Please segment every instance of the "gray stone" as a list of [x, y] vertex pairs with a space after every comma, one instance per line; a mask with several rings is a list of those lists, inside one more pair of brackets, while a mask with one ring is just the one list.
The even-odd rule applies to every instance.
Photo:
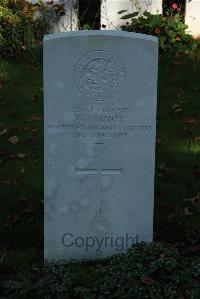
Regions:
[[125, 32], [109, 31], [82, 31], [47, 35], [44, 40], [44, 109], [45, 113], [44, 128], [45, 190], [45, 220], [44, 233], [45, 261], [58, 263], [58, 262], [77, 259], [84, 260], [100, 259], [118, 253], [123, 252], [133, 243], [152, 240], [153, 230], [155, 138], [156, 128], [157, 70], [157, 38], [145, 35]]

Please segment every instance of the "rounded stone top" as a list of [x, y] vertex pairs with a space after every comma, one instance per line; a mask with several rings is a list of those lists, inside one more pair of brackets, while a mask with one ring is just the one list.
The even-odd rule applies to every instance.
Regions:
[[154, 36], [143, 34], [139, 33], [122, 31], [112, 30], [82, 30], [80, 31], [76, 31], [62, 32], [50, 34], [44, 36], [44, 42], [48, 41], [49, 40], [60, 38], [74, 37], [99, 36], [107, 36], [118, 37], [131, 38], [136, 39], [149, 41], [158, 43], [158, 38]]

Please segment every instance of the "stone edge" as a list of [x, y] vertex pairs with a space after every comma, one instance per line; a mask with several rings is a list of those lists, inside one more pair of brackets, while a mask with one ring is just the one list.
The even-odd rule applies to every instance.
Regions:
[[107, 30], [86, 30], [88, 31], [81, 30], [83, 31], [78, 31], [62, 32], [45, 35], [43, 41], [46, 42], [53, 39], [69, 37], [96, 36], [102, 36], [121, 37], [132, 38], [136, 39], [149, 41], [158, 43], [158, 38], [154, 36], [138, 33], [121, 31]]

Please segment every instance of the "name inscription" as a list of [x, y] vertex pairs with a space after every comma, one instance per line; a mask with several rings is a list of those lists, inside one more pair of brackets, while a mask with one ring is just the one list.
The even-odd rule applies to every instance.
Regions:
[[72, 106], [71, 111], [72, 116], [73, 114], [72, 120], [68, 122], [64, 122], [56, 121], [53, 123], [48, 124], [48, 130], [50, 133], [57, 134], [63, 133], [65, 131], [71, 133], [74, 138], [87, 137], [119, 138], [123, 138], [128, 136], [131, 134], [135, 134], [139, 132], [150, 132], [152, 129], [152, 125], [148, 124], [138, 124], [130, 123], [129, 116], [132, 108], [126, 107], [115, 107], [95, 106], [89, 105], [91, 106]]

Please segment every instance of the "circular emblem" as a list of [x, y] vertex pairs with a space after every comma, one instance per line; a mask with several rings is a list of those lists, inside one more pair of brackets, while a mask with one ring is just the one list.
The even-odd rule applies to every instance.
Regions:
[[91, 99], [95, 101], [106, 101], [111, 99], [119, 94], [124, 84], [125, 78], [125, 71], [124, 66], [118, 57], [108, 52], [102, 51], [95, 51], [86, 54], [79, 60], [75, 68], [74, 76], [75, 82], [79, 91], [82, 95]]

